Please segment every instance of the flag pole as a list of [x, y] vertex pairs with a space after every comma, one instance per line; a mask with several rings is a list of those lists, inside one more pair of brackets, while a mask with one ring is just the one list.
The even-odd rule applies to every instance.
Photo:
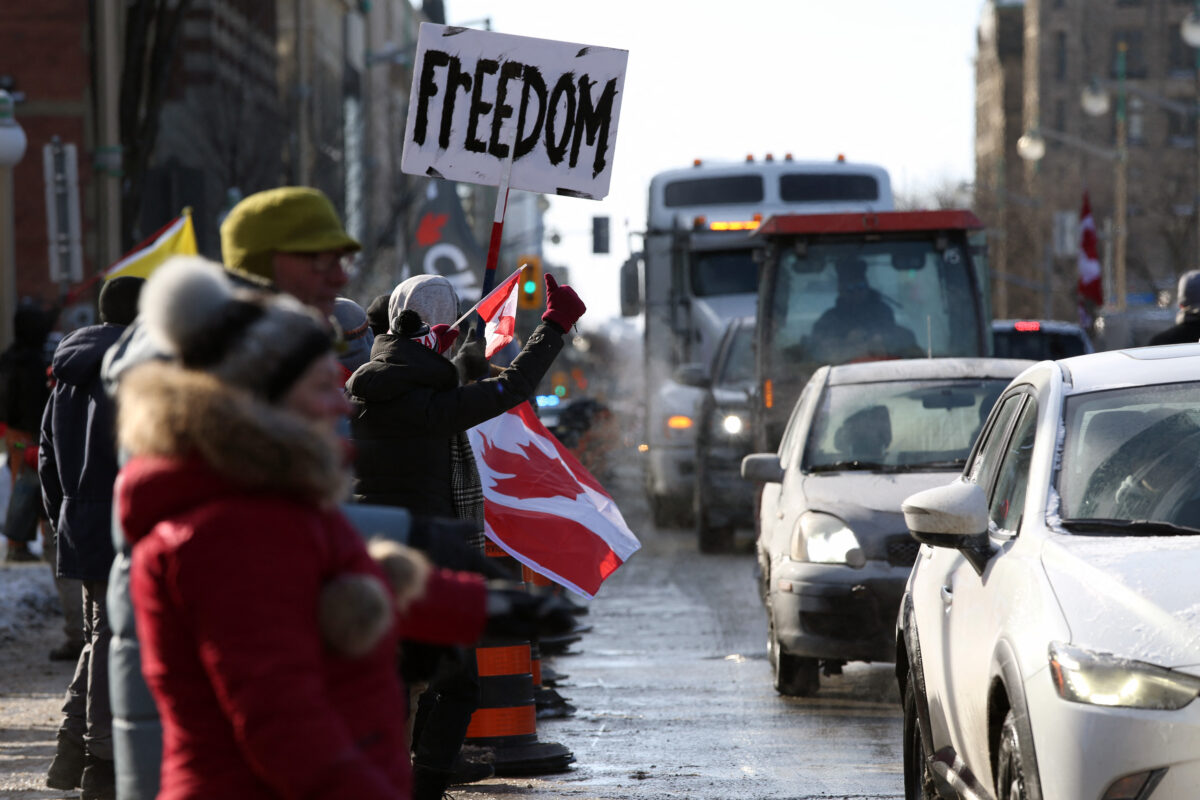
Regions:
[[[489, 247], [481, 291], [481, 300], [489, 294], [495, 284], [495, 274], [498, 262], [504, 219], [507, 203], [516, 138], [516, 124], [511, 122], [503, 127], [502, 137], [508, 148], [508, 153], [503, 163], [497, 196]], [[482, 340], [486, 324], [481, 317], [477, 324], [477, 334]]]
[[[478, 301], [459, 318], [453, 323], [452, 328], [457, 328], [473, 313], [484, 303], [503, 288], [503, 284], [496, 287]], [[525, 269], [530, 265], [522, 264], [518, 266], [518, 273], [523, 273]]]

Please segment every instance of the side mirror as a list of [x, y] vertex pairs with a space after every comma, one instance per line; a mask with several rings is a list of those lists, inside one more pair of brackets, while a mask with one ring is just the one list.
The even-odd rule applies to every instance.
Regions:
[[679, 384], [696, 388], [708, 388], [711, 383], [704, 365], [697, 363], [687, 363], [678, 367], [673, 374], [673, 380]]
[[758, 453], [743, 457], [741, 468], [741, 476], [747, 480], [766, 483], [781, 483], [784, 476], [784, 470], [776, 453]]
[[909, 497], [900, 506], [911, 535], [918, 541], [929, 546], [954, 548], [960, 550], [976, 571], [980, 575], [992, 553], [988, 538], [988, 512], [986, 494], [977, 484], [959, 480], [949, 485], [925, 490]]
[[620, 297], [621, 313], [624, 318], [638, 315], [642, 310], [642, 301], [640, 284], [639, 265], [640, 256], [636, 253], [623, 263], [620, 269]]

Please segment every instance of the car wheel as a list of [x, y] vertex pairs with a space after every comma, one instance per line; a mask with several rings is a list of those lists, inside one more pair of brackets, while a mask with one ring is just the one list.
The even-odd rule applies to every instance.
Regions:
[[735, 538], [735, 530], [733, 526], [712, 526], [709, 522], [706, 503], [703, 499], [704, 493], [703, 488], [698, 488], [696, 501], [694, 505], [694, 514], [699, 552], [711, 554], [729, 552], [733, 549]]
[[906, 685], [903, 708], [903, 748], [905, 800], [936, 800], [938, 796], [934, 785], [921, 734], [916, 698], [915, 676], [910, 671]]
[[773, 620], [773, 613], [768, 606], [769, 633], [768, 646], [768, 659], [772, 667], [774, 676], [774, 687], [778, 693], [785, 696], [806, 697], [816, 694], [819, 687], [819, 663], [817, 659], [794, 656], [783, 651], [778, 641]]
[[1005, 716], [999, 743], [996, 766], [996, 793], [998, 800], [1027, 800], [1026, 782], [1020, 754], [1019, 737], [1014, 714], [1011, 710]]

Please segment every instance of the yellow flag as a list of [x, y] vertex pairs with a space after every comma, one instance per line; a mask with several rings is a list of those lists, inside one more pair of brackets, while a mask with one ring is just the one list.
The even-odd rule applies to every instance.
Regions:
[[143, 242], [139, 246], [123, 257], [105, 272], [105, 280], [121, 276], [148, 278], [152, 272], [169, 258], [176, 255], [194, 255], [198, 253], [190, 206], [184, 209], [181, 215]]

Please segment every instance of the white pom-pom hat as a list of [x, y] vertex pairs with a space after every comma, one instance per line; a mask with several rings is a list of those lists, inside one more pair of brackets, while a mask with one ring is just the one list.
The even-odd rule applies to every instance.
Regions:
[[151, 275], [141, 293], [138, 309], [142, 323], [158, 348], [177, 359], [185, 368], [208, 371], [227, 383], [239, 386], [276, 403], [317, 358], [333, 350], [332, 335], [318, 315], [291, 297], [235, 286], [220, 265], [196, 256], [176, 256], [166, 262]]

